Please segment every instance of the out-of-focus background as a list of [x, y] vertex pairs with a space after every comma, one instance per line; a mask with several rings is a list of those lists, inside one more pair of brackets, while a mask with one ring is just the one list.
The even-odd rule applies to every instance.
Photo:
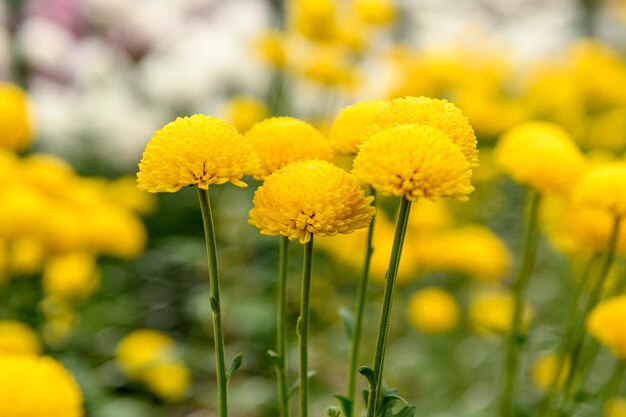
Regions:
[[[417, 204], [410, 226], [415, 239], [407, 241], [394, 314], [387, 369], [388, 383], [416, 405], [419, 416], [494, 416], [500, 387], [501, 334], [511, 304], [507, 291], [519, 243], [522, 190], [500, 176], [491, 159], [492, 145], [507, 128], [529, 119], [550, 120], [563, 126], [589, 156], [599, 161], [623, 156], [626, 146], [626, 2], [622, 0], [274, 0], [6, 0], [0, 4], [0, 97], [26, 96], [32, 143], [19, 143], [0, 154], [0, 349], [14, 340], [22, 349], [54, 355], [72, 372], [84, 392], [87, 415], [95, 417], [201, 417], [214, 415], [216, 404], [206, 257], [196, 194], [190, 188], [174, 194], [152, 195], [136, 190], [134, 177], [142, 150], [154, 131], [178, 116], [202, 113], [222, 117], [244, 131], [270, 114], [300, 117], [326, 133], [339, 108], [362, 99], [423, 95], [450, 99], [467, 115], [478, 136], [482, 165], [473, 173], [476, 190], [468, 203]], [[277, 239], [260, 236], [246, 221], [256, 183], [252, 179], [245, 192], [229, 185], [210, 189], [216, 216], [228, 358], [244, 351], [244, 363], [230, 384], [232, 417], [277, 415], [274, 372], [265, 351], [274, 348]], [[312, 415], [322, 415], [327, 405], [338, 405], [331, 394], [345, 392], [349, 344], [338, 311], [353, 308], [364, 236], [319, 239], [314, 268], [311, 367], [319, 372], [312, 378]], [[529, 414], [542, 398], [541, 371], [532, 365], [554, 347], [563, 318], [562, 303], [571, 294], [570, 275], [577, 275], [588, 249], [558, 227], [564, 209], [557, 204], [545, 208], [548, 239], [543, 239], [530, 297], [533, 336], [525, 353], [522, 370], [528, 381], [519, 391]], [[362, 364], [370, 364], [395, 203], [384, 199], [378, 227], [380, 246], [374, 261]], [[293, 243], [290, 276], [290, 332], [295, 344], [301, 245]], [[598, 382], [614, 362], [603, 352], [597, 365]], [[17, 123], [0, 99], [0, 127]], [[291, 380], [295, 382], [297, 353], [294, 349], [289, 358]], [[580, 415], [597, 415], [593, 397]], [[445, 290], [445, 294], [425, 290], [433, 287]]]

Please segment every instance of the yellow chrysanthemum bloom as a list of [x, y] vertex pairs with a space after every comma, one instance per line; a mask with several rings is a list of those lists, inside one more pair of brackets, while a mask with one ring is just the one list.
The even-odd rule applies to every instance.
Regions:
[[27, 325], [21, 322], [12, 320], [0, 320], [0, 354], [18, 353], [21, 354], [41, 354], [42, 348], [37, 335], [34, 330]]
[[476, 136], [467, 118], [457, 106], [445, 100], [422, 97], [410, 97], [399, 98], [389, 101], [388, 105], [376, 114], [369, 133], [372, 134], [402, 124], [412, 124], [427, 125], [442, 130], [453, 143], [457, 145], [472, 168], [478, 165], [478, 156]]
[[[513, 299], [510, 293], [498, 291], [486, 291], [475, 294], [471, 299], [468, 311], [468, 320], [477, 331], [481, 333], [485, 333], [508, 334], [510, 327], [514, 308]], [[523, 332], [527, 329], [532, 313], [529, 305], [525, 304], [520, 330]]]
[[245, 133], [255, 124], [270, 116], [270, 111], [266, 104], [262, 101], [256, 98], [248, 96], [236, 96], [231, 98], [225, 103], [224, 114], [225, 120], [226, 120], [235, 126], [239, 132]]
[[174, 342], [169, 336], [162, 332], [149, 329], [141, 329], [132, 332], [123, 338], [119, 343], [116, 350], [116, 361], [124, 373], [132, 378], [137, 378], [143, 375], [144, 371], [154, 365], [172, 361], [174, 354]]
[[326, 160], [332, 159], [333, 152], [326, 138], [316, 129], [308, 123], [291, 117], [271, 117], [256, 124], [243, 136], [250, 144], [259, 157], [260, 165], [259, 169], [253, 173], [256, 179], [263, 179], [275, 171], [292, 162], [315, 159]]
[[626, 397], [614, 397], [605, 404], [603, 411], [603, 417], [626, 417]]
[[146, 385], [148, 389], [164, 400], [173, 402], [181, 399], [190, 386], [190, 373], [188, 368], [179, 362], [171, 361], [156, 364], [147, 368], [143, 373], [141, 379]]
[[362, 144], [360, 150], [355, 159], [353, 172], [359, 180], [372, 186], [386, 195], [403, 196], [413, 202], [421, 197], [432, 199], [443, 197], [455, 198], [463, 201], [468, 200], [468, 194], [474, 190], [471, 184], [471, 167], [458, 146], [454, 144], [442, 130], [429, 126], [412, 124], [396, 126], [378, 133]]
[[587, 319], [586, 324], [587, 331], [604, 346], [610, 350], [617, 356], [621, 358], [626, 358], [626, 322], [623, 317], [626, 317], [626, 296], [617, 296], [601, 302], [591, 311]]
[[581, 204], [586, 206], [604, 210], [614, 216], [624, 216], [626, 213], [626, 163], [622, 162], [618, 163], [617, 162], [595, 168], [587, 173], [581, 180], [574, 192], [574, 200]]
[[586, 168], [586, 162], [585, 158], [571, 138], [562, 128], [554, 124], [546, 122], [528, 122], [516, 126], [506, 132], [500, 139], [495, 149], [496, 161], [507, 174], [511, 176], [514, 181], [531, 187], [542, 193], [549, 192], [568, 194], [583, 174]]
[[19, 151], [27, 149], [31, 145], [32, 129], [26, 94], [18, 87], [12, 84], [4, 83], [0, 83], [0, 147], [4, 147], [12, 150]]
[[[565, 383], [569, 370], [570, 365], [568, 358], [562, 358], [554, 353], [548, 353], [538, 358], [533, 364], [531, 370], [531, 379], [534, 385], [540, 390], [545, 392], [552, 388], [556, 384], [556, 389], [561, 389]], [[561, 363], [564, 359], [565, 362]], [[559, 373], [559, 367], [561, 368]], [[559, 374], [557, 378], [557, 373]]]
[[388, 102], [381, 100], [370, 100], [366, 101], [362, 101], [341, 109], [333, 123], [329, 135], [329, 139], [333, 147], [342, 153], [355, 155], [358, 153], [359, 147], [368, 137], [372, 129], [369, 125], [373, 123], [374, 117], [381, 109], [387, 106]]
[[0, 354], [0, 416], [5, 417], [80, 417], [84, 416], [82, 395], [80, 389], [69, 372], [57, 361], [49, 357], [41, 357], [30, 355]]
[[43, 284], [46, 294], [66, 299], [84, 298], [91, 294], [97, 287], [100, 281], [100, 276], [95, 259], [92, 255], [80, 252], [75, 252], [54, 257], [48, 260], [44, 266], [43, 275]]
[[396, 11], [393, 0], [353, 0], [354, 7], [360, 18], [372, 25], [382, 26], [390, 24], [394, 22], [396, 15]]
[[248, 185], [240, 180], [245, 174], [255, 171], [258, 166], [258, 159], [251, 147], [237, 131], [235, 127], [217, 118], [203, 115], [194, 115], [190, 117], [179, 118], [157, 131], [145, 148], [137, 176], [139, 188], [152, 192], [175, 192], [188, 185], [195, 185], [207, 191], [210, 184], [221, 184], [229, 182], [241, 187]]
[[249, 223], [259, 228], [262, 234], [273, 236], [283, 235], [292, 240], [298, 239], [302, 243], [307, 243], [314, 234], [323, 235], [346, 234], [368, 226], [375, 211], [371, 204], [373, 197], [366, 197], [355, 178], [341, 169], [326, 161], [312, 160], [291, 163], [267, 177], [263, 185], [256, 190], [253, 201], [254, 207], [249, 213], [250, 218]]
[[436, 288], [429, 288], [418, 291], [411, 297], [408, 308], [408, 314], [409, 322], [417, 329], [425, 333], [438, 334], [446, 333], [452, 330], [457, 326], [459, 317], [459, 307], [454, 297], [444, 290]]

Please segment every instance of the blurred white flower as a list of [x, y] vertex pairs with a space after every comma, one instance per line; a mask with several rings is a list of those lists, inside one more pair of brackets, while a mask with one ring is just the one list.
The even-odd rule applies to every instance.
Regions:
[[64, 69], [64, 64], [76, 41], [73, 34], [68, 31], [65, 27], [55, 22], [44, 18], [34, 16], [26, 19], [20, 26], [16, 36], [17, 45], [19, 52], [30, 66], [37, 69], [61, 75]]

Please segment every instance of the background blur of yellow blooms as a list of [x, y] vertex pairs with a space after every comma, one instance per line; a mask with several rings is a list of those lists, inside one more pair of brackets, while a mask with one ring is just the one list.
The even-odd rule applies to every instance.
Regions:
[[[261, 235], [247, 222], [253, 195], [267, 174], [296, 158], [319, 158], [351, 171], [353, 158], [364, 140], [396, 116], [387, 114], [368, 126], [371, 109], [389, 111], [388, 100], [409, 96], [445, 99], [462, 109], [478, 140], [478, 166], [464, 148], [457, 154], [473, 177], [455, 196], [466, 201], [420, 198], [412, 206], [398, 277], [385, 373], [387, 386], [399, 390], [423, 417], [492, 417], [498, 415], [503, 346], [513, 313], [513, 284], [519, 264], [525, 187], [540, 191], [538, 255], [521, 317], [522, 356], [516, 395], [519, 416], [536, 416], [550, 392], [564, 389], [572, 358], [558, 350], [574, 291], [600, 268], [594, 263], [585, 281], [585, 265], [607, 250], [613, 218], [626, 212], [626, 207], [626, 40], [626, 0], [470, 0], [175, 0], [6, 0], [0, 3], [0, 417], [210, 417], [217, 408], [206, 256], [196, 193], [188, 186], [175, 193], [152, 194], [137, 189], [136, 173], [142, 150], [156, 131], [177, 117], [204, 114], [219, 117], [236, 127], [243, 141], [266, 161], [234, 185], [210, 187], [218, 242], [227, 358], [243, 351], [243, 366], [230, 380], [231, 417], [278, 416], [274, 370], [266, 352], [275, 348], [276, 239]], [[345, 389], [350, 341], [338, 312], [354, 310], [356, 284], [362, 272], [367, 229], [350, 234], [316, 237], [310, 337], [311, 415], [321, 416]], [[626, 356], [626, 223], [622, 222], [616, 244], [616, 260], [601, 291], [602, 300], [580, 324], [588, 334], [594, 360], [576, 399], [576, 416], [626, 417], [626, 384], [604, 399], [608, 378]], [[393, 241], [397, 199], [378, 195], [361, 363], [371, 365], [382, 291]], [[290, 382], [295, 381], [298, 353], [295, 347], [301, 255], [298, 243], [290, 244], [288, 304]], [[452, 129], [449, 137], [469, 137], [471, 132]], [[414, 124], [413, 114], [396, 117]], [[284, 126], [300, 132], [294, 140]]]

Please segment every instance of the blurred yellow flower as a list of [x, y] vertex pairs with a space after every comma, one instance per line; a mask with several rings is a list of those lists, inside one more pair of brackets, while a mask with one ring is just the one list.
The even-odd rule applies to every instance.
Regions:
[[0, 354], [0, 416], [5, 417], [80, 417], [84, 415], [82, 395], [78, 386], [69, 372], [57, 361], [49, 357], [41, 357], [29, 355]]
[[381, 131], [362, 144], [360, 150], [355, 159], [353, 172], [359, 180], [374, 187], [385, 195], [402, 196], [413, 202], [421, 197], [432, 199], [443, 197], [455, 198], [463, 201], [468, 200], [468, 194], [474, 190], [471, 184], [471, 166], [459, 149], [442, 130], [429, 126], [415, 125], [402, 125]]
[[622, 295], [605, 300], [596, 305], [587, 317], [586, 324], [587, 331], [601, 344], [610, 350], [617, 356], [621, 358], [626, 358], [626, 322], [623, 317], [626, 317], [626, 296]]
[[276, 31], [268, 31], [268, 32], [260, 34], [255, 40], [256, 49], [261, 58], [273, 66], [280, 69], [285, 67], [287, 60], [287, 56], [284, 38], [280, 32]]
[[175, 348], [174, 341], [166, 334], [159, 331], [148, 329], [140, 329], [132, 332], [124, 337], [117, 346], [116, 353], [116, 361], [124, 373], [132, 378], [136, 378], [143, 374], [145, 370], [156, 364], [173, 361]]
[[30, 146], [32, 137], [32, 124], [28, 107], [27, 96], [20, 88], [12, 84], [0, 82], [0, 147], [2, 147], [17, 151], [21, 151], [26, 149]]
[[395, 21], [396, 13], [396, 9], [393, 0], [353, 0], [353, 6], [361, 19], [369, 24], [379, 26], [391, 24]]
[[[508, 334], [510, 327], [514, 308], [513, 299], [510, 293], [493, 290], [488, 290], [477, 293], [472, 296], [468, 310], [468, 319], [471, 325], [480, 333], [485, 333]], [[532, 313], [529, 305], [525, 304], [520, 330], [525, 333], [529, 323]]]
[[616, 152], [620, 152], [626, 149], [626, 106], [621, 106], [608, 109], [594, 114], [589, 117], [587, 134], [583, 142], [584, 145], [590, 148], [598, 148], [610, 150]]
[[335, 14], [337, 5], [335, 0], [289, 0], [288, 5], [288, 28], [300, 34], [309, 39], [316, 41], [328, 40], [333, 36], [335, 29]]
[[308, 123], [291, 117], [272, 117], [255, 124], [244, 136], [245, 140], [249, 142], [260, 159], [260, 168], [253, 173], [256, 179], [263, 179], [275, 171], [292, 162], [314, 159], [329, 160], [333, 158], [333, 152], [326, 138], [316, 129]]
[[302, 243], [308, 242], [313, 234], [328, 235], [351, 233], [357, 229], [368, 227], [375, 210], [371, 205], [374, 197], [365, 197], [364, 193], [355, 179], [343, 170], [326, 161], [311, 160], [291, 163], [267, 177], [263, 185], [256, 190], [253, 201], [254, 207], [249, 213], [249, 223], [260, 229], [261, 234], [273, 236], [283, 235], [292, 240], [298, 239]]
[[329, 138], [331, 144], [340, 152], [344, 154], [358, 154], [359, 146], [368, 138], [369, 132], [373, 129], [368, 125], [373, 123], [374, 115], [387, 105], [387, 102], [382, 100], [371, 100], [367, 101], [362, 101], [346, 107], [340, 110], [331, 127]]
[[563, 129], [556, 125], [546, 122], [526, 122], [510, 129], [501, 137], [495, 149], [496, 160], [501, 167], [514, 181], [531, 187], [542, 193], [549, 192], [568, 194], [583, 174], [586, 168], [586, 160], [571, 138]]
[[350, 91], [357, 87], [359, 82], [359, 76], [355, 68], [348, 50], [340, 45], [328, 44], [323, 44], [319, 45], [309, 45], [309, 48], [301, 54], [296, 54], [294, 62], [294, 70], [304, 77], [312, 81], [331, 88], [341, 88]]
[[81, 252], [75, 252], [56, 256], [47, 260], [42, 275], [44, 290], [47, 295], [59, 297], [65, 299], [81, 299], [90, 295], [97, 287], [100, 281], [100, 275], [93, 255]]
[[[558, 390], [562, 388], [565, 383], [569, 370], [570, 365], [568, 358], [562, 358], [556, 354], [550, 352], [539, 357], [533, 364], [531, 368], [531, 379], [534, 385], [541, 391], [545, 392], [549, 390], [554, 386]], [[564, 359], [565, 363], [561, 363]], [[561, 368], [559, 373], [559, 367]], [[557, 373], [559, 374], [557, 378]]]
[[438, 288], [428, 288], [419, 291], [413, 294], [409, 302], [408, 313], [409, 322], [417, 329], [425, 333], [438, 334], [446, 333], [451, 331], [457, 326], [459, 318], [459, 308], [457, 303], [453, 296], [448, 292]]
[[12, 353], [25, 354], [41, 354], [42, 348], [38, 336], [32, 328], [22, 322], [11, 320], [0, 320], [0, 355]]
[[31, 236], [24, 236], [12, 240], [7, 251], [7, 267], [12, 275], [29, 275], [34, 274], [40, 271], [42, 267], [46, 253], [41, 240]]
[[262, 101], [256, 98], [249, 96], [233, 96], [226, 102], [224, 110], [224, 116], [225, 120], [232, 124], [242, 133], [246, 132], [255, 124], [270, 116], [270, 111], [266, 104]]
[[602, 417], [626, 417], [626, 397], [614, 397], [607, 402], [604, 406]]
[[151, 391], [161, 398], [167, 401], [177, 401], [181, 399], [190, 386], [190, 373], [188, 367], [178, 362], [171, 361], [165, 362], [157, 363], [147, 368], [143, 373], [141, 379]]
[[389, 101], [387, 105], [375, 114], [374, 120], [370, 127], [370, 135], [401, 124], [413, 124], [426, 125], [439, 129], [445, 133], [453, 143], [457, 145], [461, 152], [472, 168], [478, 165], [478, 156], [476, 136], [467, 118], [454, 104], [444, 100], [425, 97], [404, 97]]
[[157, 202], [154, 195], [138, 190], [136, 178], [132, 176], [122, 176], [107, 182], [103, 186], [103, 191], [106, 198], [117, 205], [131, 209], [141, 215], [147, 215], [154, 211]]
[[603, 210], [609, 213], [613, 216], [624, 216], [626, 213], [626, 162], [616, 162], [597, 167], [587, 173], [581, 180], [574, 193], [574, 198], [576, 202], [586, 206]]
[[139, 187], [150, 192], [175, 192], [188, 185], [194, 185], [206, 190], [210, 184], [221, 184], [229, 182], [241, 187], [248, 185], [240, 180], [244, 175], [257, 169], [258, 159], [249, 145], [237, 131], [235, 127], [217, 118], [201, 115], [195, 115], [190, 117], [178, 118], [156, 132], [145, 148], [137, 176]]

